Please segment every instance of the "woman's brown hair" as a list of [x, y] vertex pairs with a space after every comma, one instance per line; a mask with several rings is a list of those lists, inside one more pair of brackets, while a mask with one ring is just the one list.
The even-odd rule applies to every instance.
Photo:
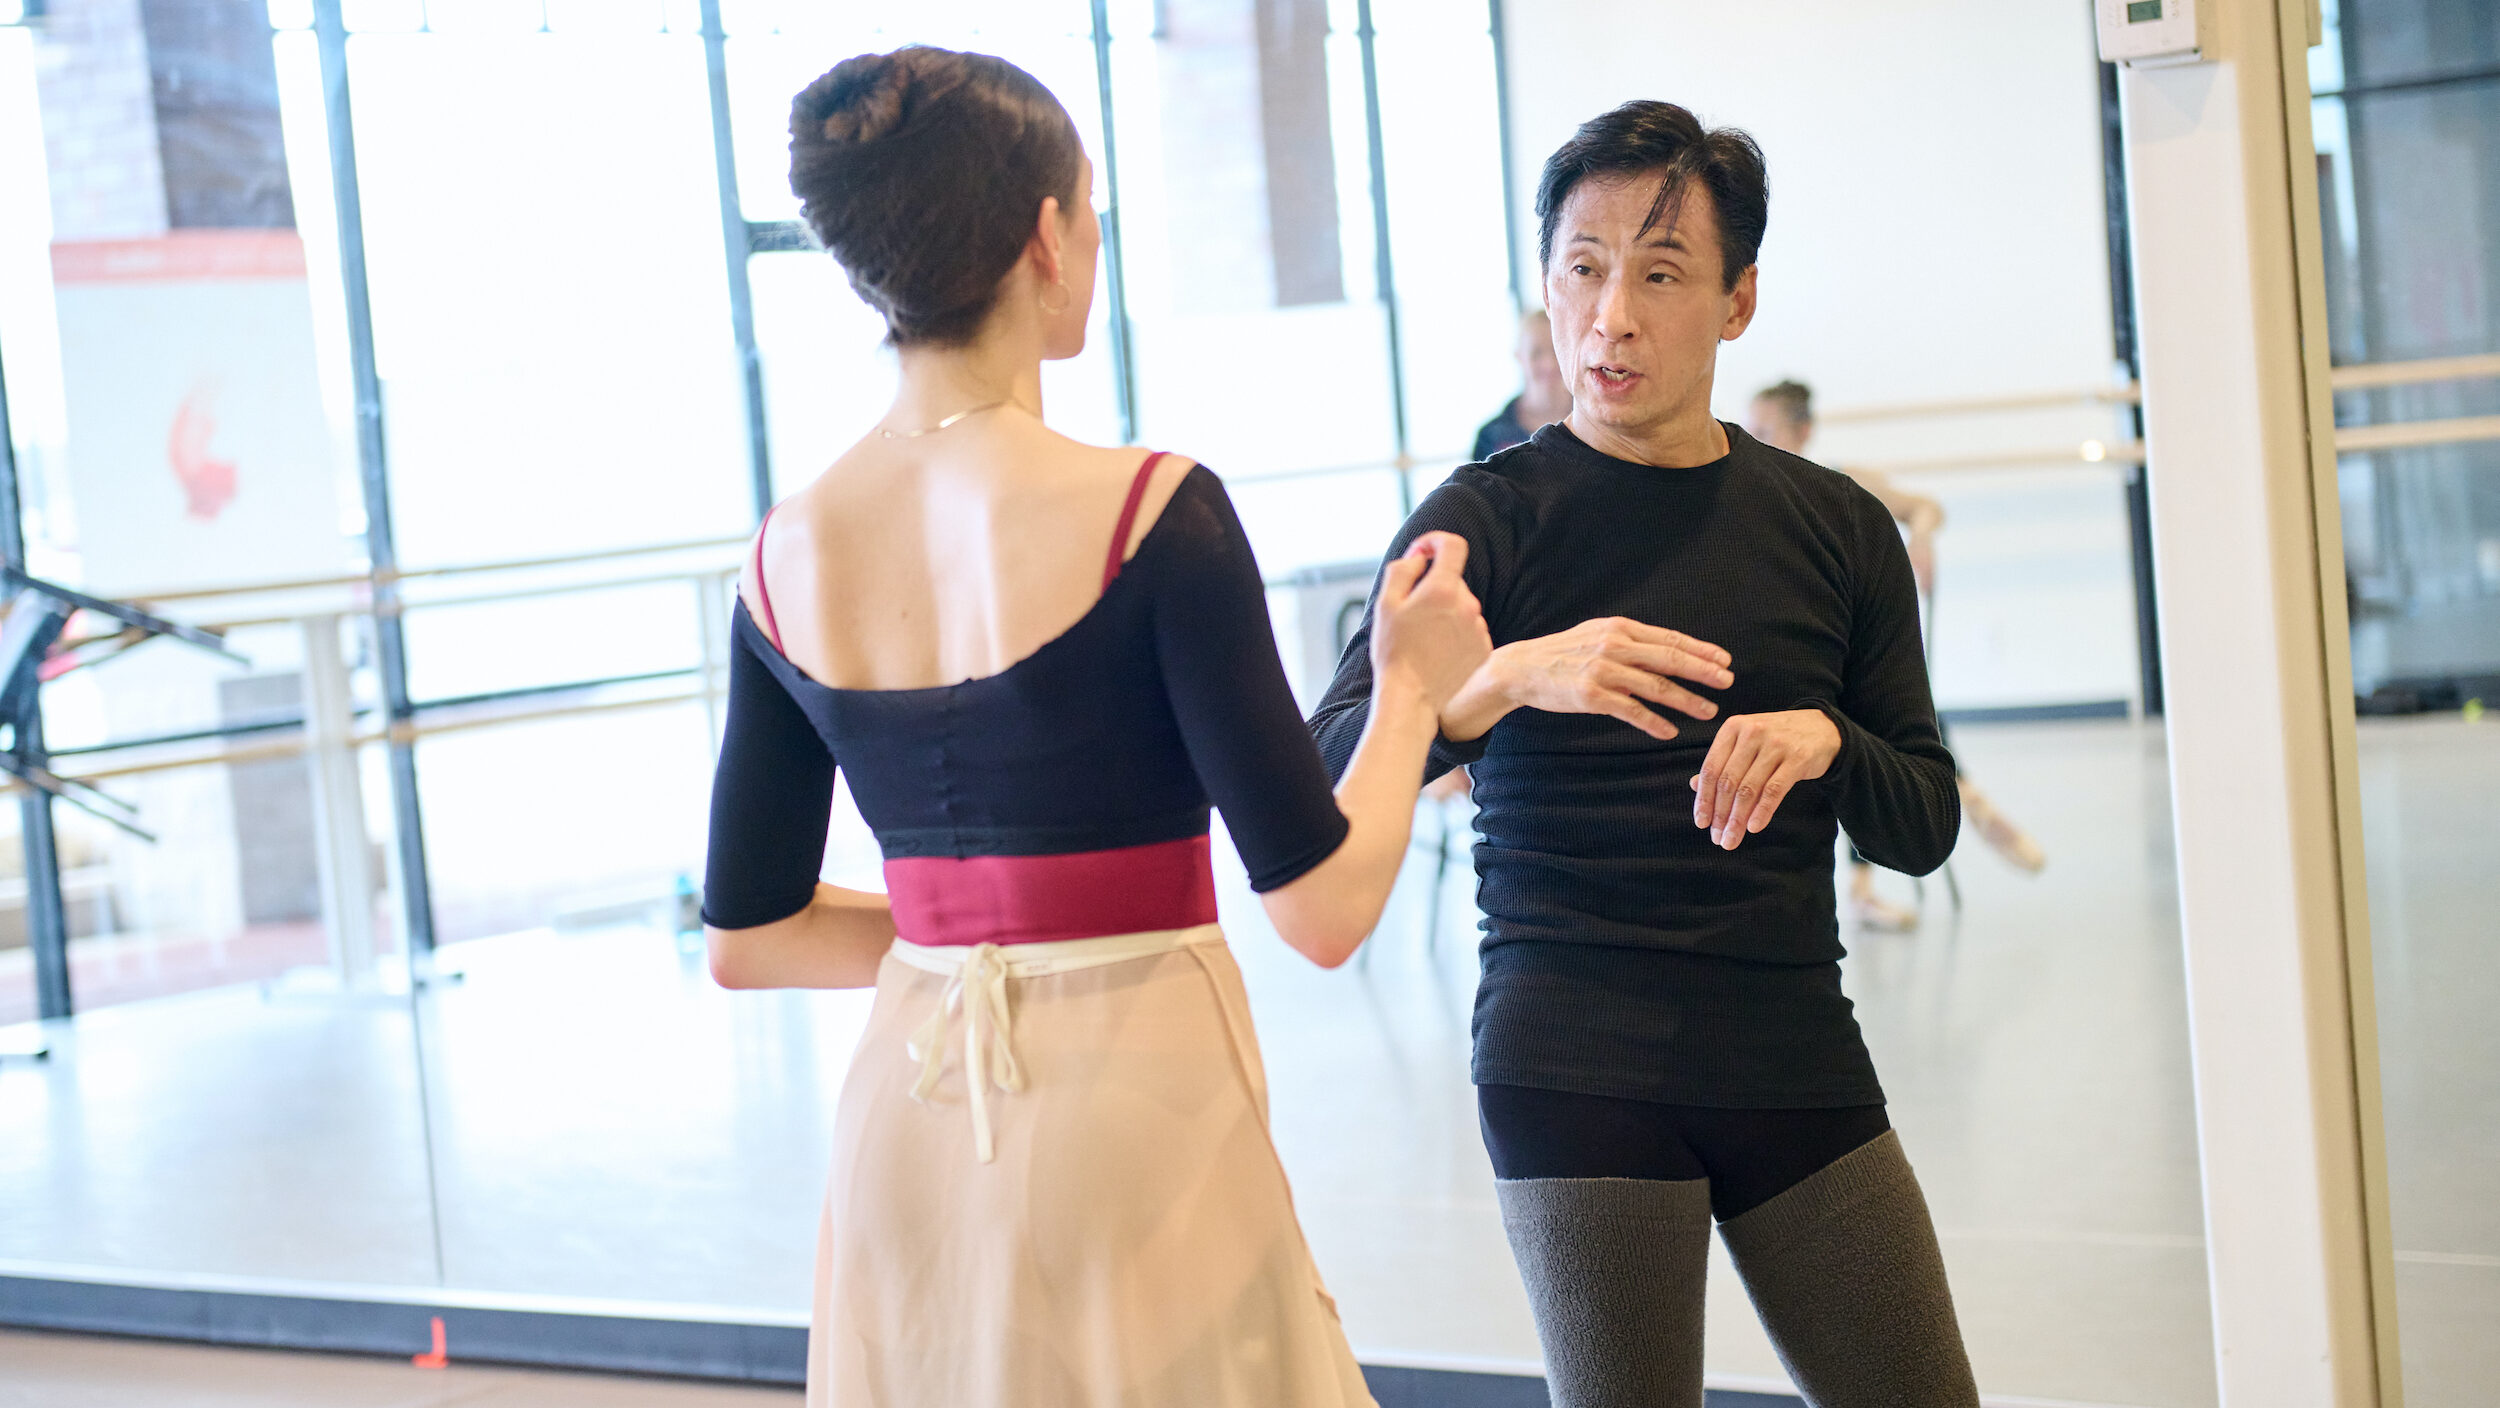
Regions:
[[971, 340], [995, 305], [1001, 282], [1023, 254], [1043, 198], [1056, 196], [1065, 205], [1074, 201], [1084, 152], [1074, 124], [1056, 98], [1029, 73], [995, 56], [916, 46], [847, 59], [811, 83], [794, 100], [791, 119], [791, 186], [815, 240], [842, 265], [855, 292], [887, 319], [889, 343], [956, 345]]

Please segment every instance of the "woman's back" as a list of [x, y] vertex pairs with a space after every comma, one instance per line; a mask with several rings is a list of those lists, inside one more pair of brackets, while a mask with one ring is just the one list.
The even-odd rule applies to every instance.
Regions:
[[[1220, 480], [1186, 461], [1075, 445], [1039, 424], [1041, 364], [1082, 351], [1100, 234], [1075, 124], [1033, 77], [993, 57], [915, 48], [845, 60], [793, 100], [792, 187], [810, 231], [886, 321], [902, 379], [884, 423], [767, 520], [738, 597], [703, 901], [714, 975], [729, 987], [878, 987], [840, 1099], [809, 1349], [809, 1402], [928, 1408], [1007, 1401], [1186, 1403], [1213, 1408], [1362, 1408], [1372, 1402], [1303, 1243], [1271, 1142], [1246, 996], [1218, 929], [1207, 829], [1216, 806], [1286, 941], [1332, 967], [1373, 927], [1395, 879], [1437, 710], [1489, 651], [1455, 537], [1388, 566], [1379, 595], [1383, 699], [1340, 791], [1333, 793], [1282, 675], [1257, 567]], [[819, 882], [838, 771], [885, 851], [886, 894]]]
[[[1062, 437], [1019, 409], [988, 410], [935, 434], [907, 437], [870, 436], [774, 511], [761, 543], [761, 585], [751, 567], [741, 590], [752, 613], [773, 620], [780, 649], [807, 676], [830, 687], [858, 690], [920, 689], [997, 675], [1069, 631], [1101, 598], [1111, 541], [1145, 455], [1137, 450], [1094, 447]], [[1125, 560], [1148, 534], [1194, 462], [1166, 454], [1147, 477], [1120, 557]]]
[[738, 617], [733, 718], [722, 767], [751, 779], [742, 796], [786, 791], [792, 804], [715, 820], [724, 839], [709, 891], [722, 918], [765, 917], [802, 899], [798, 855], [779, 856], [767, 884], [742, 858], [822, 845], [821, 797], [837, 764], [882, 848], [899, 928], [920, 943], [1032, 942], [1205, 923], [1215, 914], [1207, 842], [1210, 806], [1220, 807], [1257, 888], [1287, 884], [1335, 851], [1347, 832], [1282, 678], [1255, 563], [1219, 480], [1188, 462], [1010, 432], [932, 455], [865, 444], [769, 521]]

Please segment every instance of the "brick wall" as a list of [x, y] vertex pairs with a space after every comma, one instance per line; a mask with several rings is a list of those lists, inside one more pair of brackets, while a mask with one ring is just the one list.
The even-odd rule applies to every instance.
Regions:
[[167, 203], [148, 51], [138, 0], [51, 0], [44, 23], [36, 29], [35, 57], [39, 103], [43, 114], [55, 242], [142, 238], [164, 234], [168, 228]]
[[56, 242], [148, 238], [175, 228], [292, 228], [294, 221], [286, 170], [273, 55], [263, 0], [54, 0], [35, 38], [38, 96], [44, 124]]
[[1163, 0], [1156, 50], [1160, 85], [1177, 304], [1184, 312], [1222, 314], [1343, 301], [1344, 288], [1325, 48], [1327, 17], [1324, 0]]

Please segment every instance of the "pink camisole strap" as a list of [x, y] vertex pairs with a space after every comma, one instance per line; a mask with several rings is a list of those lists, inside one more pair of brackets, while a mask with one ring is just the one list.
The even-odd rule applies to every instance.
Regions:
[[763, 563], [764, 536], [768, 529], [772, 510], [768, 508], [756, 537], [754, 557], [754, 575], [757, 605], [761, 608], [763, 628], [776, 651], [783, 650], [766, 584]]
[[1165, 456], [1165, 452], [1157, 451], [1149, 454], [1139, 468], [1130, 487], [1111, 542], [1102, 582], [1106, 591], [1118, 576], [1124, 563], [1127, 546], [1147, 488], [1157, 463]]

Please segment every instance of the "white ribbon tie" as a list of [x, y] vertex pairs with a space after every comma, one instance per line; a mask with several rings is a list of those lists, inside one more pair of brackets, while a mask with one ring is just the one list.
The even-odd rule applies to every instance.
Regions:
[[950, 978], [935, 1009], [907, 1044], [907, 1054], [922, 1067], [910, 1094], [917, 1102], [928, 1103], [943, 1075], [949, 1026], [961, 1019], [963, 1062], [978, 1162], [994, 1162], [995, 1143], [986, 1090], [992, 1085], [1010, 1095], [1024, 1089], [1024, 1074], [1013, 1047], [1012, 1019], [1007, 988], [1010, 967], [1006, 956], [996, 944], [974, 945]]

